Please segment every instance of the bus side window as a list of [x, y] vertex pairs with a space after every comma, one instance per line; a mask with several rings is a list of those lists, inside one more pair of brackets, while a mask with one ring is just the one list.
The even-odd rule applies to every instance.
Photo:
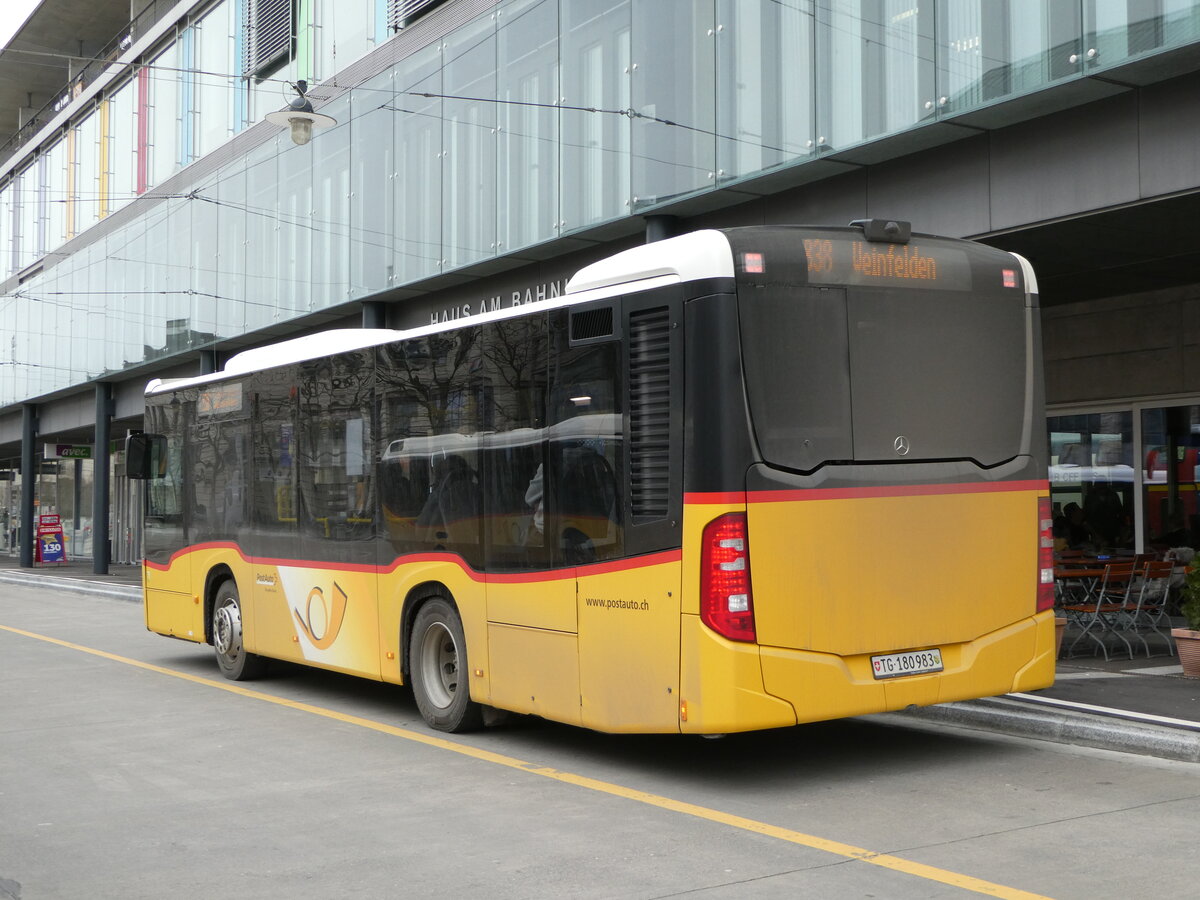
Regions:
[[482, 493], [479, 478], [479, 411], [476, 373], [481, 369], [480, 328], [468, 327], [386, 345], [377, 352], [377, 380], [382, 401], [378, 443], [383, 535], [394, 554], [423, 551], [458, 553], [471, 568], [482, 568]]
[[374, 370], [373, 354], [363, 351], [342, 353], [311, 366], [301, 365], [300, 394], [301, 405], [298, 468], [300, 509], [297, 516], [306, 553], [316, 560], [346, 553], [347, 549], [330, 550], [327, 542], [356, 543], [362, 546], [349, 551], [355, 560], [373, 557], [374, 521], [374, 488], [367, 453], [371, 443]]
[[542, 569], [550, 567], [550, 556], [545, 534], [545, 461], [546, 419], [547, 317], [543, 314], [491, 324], [484, 329], [484, 363], [480, 388], [481, 419], [486, 425], [481, 447], [485, 511], [486, 566], [491, 571]]
[[258, 374], [255, 378], [255, 414], [253, 426], [253, 508], [257, 545], [263, 555], [279, 558], [295, 555], [295, 535], [297, 524], [296, 478], [297, 434], [297, 403], [296, 370], [294, 366]]
[[608, 342], [567, 349], [564, 334], [557, 366], [552, 368], [550, 387], [550, 459], [553, 482], [551, 504], [557, 564], [576, 565], [619, 557], [624, 551], [621, 490], [624, 453], [618, 342]]

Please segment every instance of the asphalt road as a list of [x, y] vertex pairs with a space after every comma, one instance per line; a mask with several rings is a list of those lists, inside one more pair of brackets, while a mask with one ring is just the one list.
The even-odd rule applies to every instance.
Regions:
[[209, 649], [145, 633], [139, 605], [7, 584], [0, 594], [0, 898], [661, 897], [1072, 897], [1189, 896], [1200, 881], [1194, 834], [1200, 815], [1200, 766], [999, 736], [891, 717], [852, 720], [709, 741], [682, 737], [609, 736], [525, 718], [467, 737], [439, 735], [426, 729], [407, 690], [285, 665], [263, 681], [236, 685], [219, 678]]

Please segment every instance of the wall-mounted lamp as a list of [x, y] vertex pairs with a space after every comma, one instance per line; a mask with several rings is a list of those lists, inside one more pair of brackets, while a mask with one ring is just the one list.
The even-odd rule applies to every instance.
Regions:
[[289, 104], [288, 108], [267, 114], [265, 118], [269, 123], [290, 128], [290, 135], [294, 144], [302, 146], [310, 142], [314, 126], [329, 127], [337, 124], [336, 119], [330, 116], [314, 112], [312, 104], [306, 96], [307, 83], [300, 79], [293, 86], [298, 95]]

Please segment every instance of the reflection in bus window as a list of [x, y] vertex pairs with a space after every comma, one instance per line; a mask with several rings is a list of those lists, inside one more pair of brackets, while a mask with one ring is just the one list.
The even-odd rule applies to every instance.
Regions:
[[458, 553], [472, 567], [483, 568], [481, 549], [482, 505], [478, 451], [480, 375], [483, 368], [480, 328], [465, 328], [453, 332], [403, 341], [378, 349], [377, 375], [381, 404], [379, 471], [383, 527], [395, 553], [430, 551]]
[[495, 323], [485, 329], [485, 365], [481, 375], [487, 387], [483, 418], [489, 433], [484, 436], [488, 535], [487, 565], [490, 570], [544, 569], [550, 565], [549, 549], [545, 537], [545, 432], [546, 416], [547, 318], [542, 314], [525, 319]]
[[604, 343], [560, 352], [559, 365], [551, 377], [550, 398], [553, 420], [549, 427], [549, 458], [554, 482], [551, 501], [552, 525], [557, 559], [561, 564], [578, 565], [618, 557], [623, 552], [622, 505], [619, 489], [623, 459], [622, 424], [618, 370], [619, 358], [617, 343]]
[[320, 554], [319, 544], [329, 541], [362, 543], [361, 554], [364, 559], [372, 554], [370, 542], [374, 534], [374, 487], [367, 461], [371, 445], [373, 394], [372, 354], [363, 351], [343, 354], [312, 364], [301, 364], [299, 383], [300, 423], [297, 439], [298, 523], [302, 541]]
[[163, 477], [146, 481], [147, 491], [144, 549], [146, 559], [161, 564], [168, 562], [174, 550], [188, 540], [186, 515], [191, 506], [185, 499], [186, 484], [183, 474], [185, 470], [183, 430], [183, 403], [173, 403], [168, 405], [147, 407], [146, 425], [148, 433], [166, 435], [167, 459]]
[[284, 557], [294, 552], [294, 538], [297, 526], [297, 494], [296, 471], [297, 443], [296, 423], [298, 390], [293, 366], [260, 373], [255, 377], [256, 413], [254, 421], [254, 498], [253, 502], [255, 528], [267, 556]]

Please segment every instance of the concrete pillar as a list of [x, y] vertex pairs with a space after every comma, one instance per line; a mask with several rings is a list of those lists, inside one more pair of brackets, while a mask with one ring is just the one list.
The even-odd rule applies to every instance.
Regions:
[[22, 431], [21, 470], [22, 478], [20, 508], [20, 529], [19, 548], [20, 566], [31, 569], [34, 564], [34, 501], [36, 480], [38, 476], [35, 449], [35, 443], [37, 439], [37, 407], [33, 404], [24, 404], [22, 408]]
[[77, 535], [81, 526], [81, 496], [83, 459], [75, 459], [73, 462], [74, 476], [73, 489], [74, 493], [73, 500], [74, 517], [73, 522], [73, 532]]
[[386, 304], [380, 301], [364, 301], [362, 304], [362, 327], [365, 329], [381, 329], [386, 328]]
[[205, 375], [212, 374], [219, 371], [219, 365], [218, 352], [214, 347], [209, 349], [203, 349], [199, 351], [200, 359], [200, 375]]
[[93, 573], [104, 575], [108, 574], [110, 558], [110, 535], [109, 522], [110, 500], [110, 462], [111, 418], [113, 410], [112, 387], [107, 383], [96, 383], [95, 388], [95, 444], [93, 482]]
[[677, 235], [679, 223], [677, 217], [666, 215], [649, 215], [644, 217], [646, 225], [646, 243], [651, 243]]

